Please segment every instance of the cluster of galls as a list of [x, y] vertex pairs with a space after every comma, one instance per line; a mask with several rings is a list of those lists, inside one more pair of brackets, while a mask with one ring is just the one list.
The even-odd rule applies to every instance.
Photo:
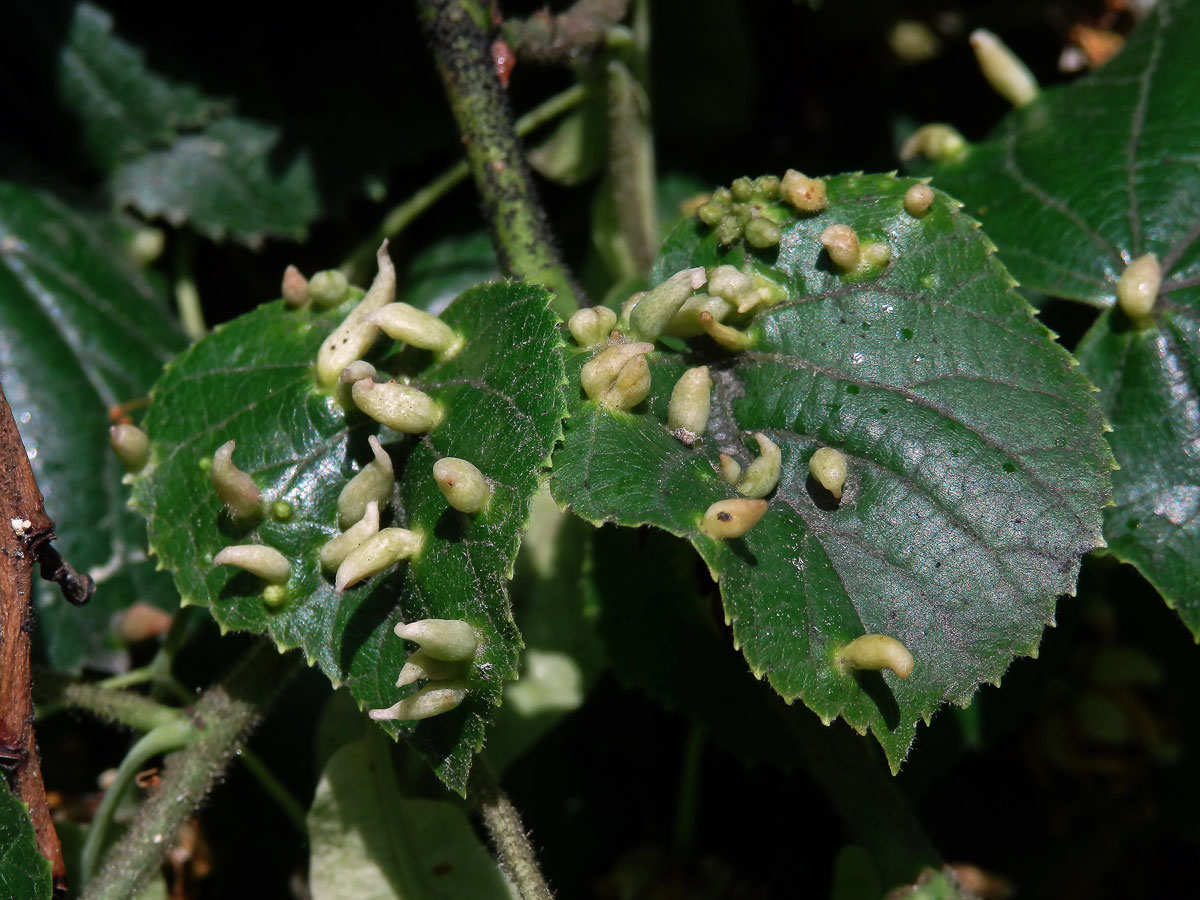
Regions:
[[701, 222], [715, 229], [720, 243], [727, 246], [742, 240], [754, 247], [764, 249], [777, 245], [781, 237], [780, 223], [771, 218], [769, 206], [780, 199], [781, 181], [777, 176], [764, 176], [753, 180], [745, 177], [735, 180], [729, 188], [718, 188], [697, 210], [697, 216]]
[[[758, 334], [724, 324], [725, 318], [751, 315], [788, 297], [783, 287], [761, 275], [724, 264], [707, 270], [700, 266], [678, 272], [651, 289], [633, 296], [623, 305], [620, 317], [605, 306], [580, 310], [570, 318], [568, 328], [578, 345], [595, 351], [580, 371], [581, 386], [588, 398], [607, 410], [631, 410], [647, 398], [652, 384], [646, 356], [655, 350], [654, 341], [665, 335], [680, 337], [707, 335], [727, 351], [740, 352], [754, 345]], [[782, 178], [737, 179], [728, 190], [720, 189], [696, 211], [700, 220], [716, 228], [722, 244], [741, 238], [758, 248], [776, 244], [781, 238], [777, 227], [760, 214], [764, 204], [784, 199], [800, 213], [813, 214], [827, 207], [825, 183], [791, 170]], [[712, 503], [699, 518], [698, 530], [714, 540], [737, 539], [749, 532], [768, 510], [767, 497], [777, 488], [782, 468], [782, 451], [766, 434], [756, 432], [759, 454], [745, 469], [727, 453], [719, 454], [719, 476], [742, 496]], [[707, 365], [687, 369], [673, 387], [667, 413], [667, 428], [674, 437], [691, 446], [706, 431], [711, 411], [712, 376]], [[890, 668], [899, 678], [907, 678], [913, 667], [913, 657], [900, 641], [887, 635], [867, 634], [837, 649], [831, 663], [840, 671]], [[873, 273], [887, 266], [892, 252], [885, 242], [860, 244], [857, 234], [847, 225], [832, 225], [821, 234], [821, 241], [831, 261], [844, 272]], [[809, 470], [815, 480], [839, 502], [848, 474], [847, 457], [834, 447], [820, 447], [809, 457]], [[924, 217], [935, 199], [929, 186], [918, 183], [906, 193], [905, 206], [911, 216]], [[770, 223], [773, 232], [753, 223]]]
[[[376, 368], [361, 358], [370, 351], [382, 333], [449, 359], [461, 349], [464, 340], [439, 319], [395, 300], [396, 276], [384, 242], [378, 253], [379, 273], [359, 303], [321, 345], [316, 362], [316, 384], [397, 432], [412, 434], [429, 432], [444, 420], [444, 410], [433, 398], [409, 385], [376, 381]], [[394, 474], [391, 458], [375, 435], [367, 438], [374, 458], [343, 486], [337, 501], [339, 533], [318, 549], [321, 569], [332, 577], [338, 593], [420, 553], [426, 540], [422, 532], [399, 527], [380, 528], [381, 514], [393, 496]], [[466, 673], [478, 642], [470, 624], [455, 620], [426, 620], [396, 627], [397, 635], [421, 644], [402, 671], [398, 687], [423, 679], [429, 683], [388, 710], [372, 710], [373, 719], [420, 719], [456, 708], [466, 694]], [[234, 440], [220, 446], [206, 466], [215, 492], [232, 521], [250, 524], [267, 514], [279, 519], [289, 518], [293, 509], [284, 501], [266, 502], [252, 477], [233, 462]], [[258, 543], [227, 546], [213, 557], [213, 565], [233, 565], [265, 581], [262, 597], [269, 606], [279, 606], [292, 597], [288, 585], [293, 573], [292, 562], [277, 548]], [[445, 457], [434, 464], [431, 475], [450, 506], [471, 516], [484, 512], [492, 496], [492, 485], [478, 468], [466, 460]], [[291, 266], [282, 279], [284, 299], [291, 307], [339, 305], [350, 296], [350, 286], [339, 272], [322, 272], [309, 280]], [[148, 436], [133, 425], [112, 428], [111, 439], [115, 452], [131, 472], [143, 468], [150, 456]]]

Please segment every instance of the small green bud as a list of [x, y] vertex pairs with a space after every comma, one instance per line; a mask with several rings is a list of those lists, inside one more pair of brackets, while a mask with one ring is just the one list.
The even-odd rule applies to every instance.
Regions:
[[398, 623], [394, 629], [394, 633], [401, 638], [418, 644], [421, 650], [433, 658], [447, 662], [467, 661], [474, 658], [478, 645], [478, 637], [473, 627], [465, 621], [456, 619], [427, 619], [409, 623]]
[[481, 512], [489, 503], [492, 493], [491, 485], [479, 469], [468, 461], [459, 458], [447, 457], [436, 461], [433, 466], [433, 475], [438, 486], [450, 506], [462, 512], [472, 514]]
[[212, 458], [212, 464], [209, 470], [210, 478], [217, 494], [233, 519], [248, 519], [258, 515], [261, 510], [261, 493], [249, 475], [238, 468], [232, 461], [232, 455], [236, 446], [235, 441], [229, 441], [217, 449]]
[[921, 218], [927, 214], [933, 203], [935, 196], [933, 189], [926, 184], [915, 184], [906, 191], [904, 201], [906, 211], [911, 215], [917, 218]]
[[126, 247], [133, 264], [139, 268], [144, 268], [155, 262], [161, 254], [165, 245], [165, 236], [160, 229], [147, 227], [143, 227], [136, 230], [127, 242]]
[[590, 347], [603, 343], [617, 323], [617, 313], [606, 307], [598, 306], [577, 310], [568, 321], [568, 329], [579, 346]]
[[269, 509], [272, 519], [281, 522], [290, 520], [294, 514], [294, 507], [289, 501], [278, 500], [271, 503]]
[[274, 548], [260, 544], [227, 546], [213, 557], [213, 566], [233, 565], [261, 578], [270, 584], [281, 585], [287, 582], [291, 574], [291, 565], [285, 556]]
[[277, 584], [269, 584], [264, 587], [261, 595], [264, 602], [268, 607], [275, 608], [281, 606], [290, 599], [291, 593], [285, 585]]
[[328, 572], [336, 572], [349, 554], [367, 539], [379, 531], [380, 518], [378, 501], [372, 500], [367, 505], [364, 513], [360, 519], [343, 532], [323, 544], [318, 552], [319, 561], [323, 569]]
[[403, 687], [420, 680], [445, 681], [463, 677], [465, 666], [462, 661], [448, 662], [434, 658], [421, 648], [410, 654], [400, 672], [395, 687]]
[[[364, 297], [326, 339], [318, 351], [316, 373], [318, 386], [328, 389], [337, 383], [344, 368], [365, 355], [378, 338], [379, 328], [368, 320], [373, 313], [394, 300], [396, 284], [395, 270], [387, 251], [388, 243], [385, 239], [377, 253], [378, 273]], [[314, 277], [309, 286], [309, 295], [318, 303], [313, 291]]]
[[398, 562], [416, 555], [423, 548], [424, 538], [420, 533], [397, 527], [381, 530], [370, 536], [348, 553], [337, 570], [335, 578], [335, 588], [339, 593], [363, 580], [381, 572]]
[[695, 291], [704, 286], [707, 278], [703, 267], [696, 267], [677, 272], [647, 292], [628, 314], [632, 330], [638, 336], [647, 340], [653, 340], [660, 336], [671, 319]]
[[624, 367], [632, 360], [645, 355], [654, 349], [653, 344], [646, 342], [614, 343], [598, 353], [581, 368], [581, 384], [589, 400], [600, 401], [605, 393], [612, 387]]
[[968, 146], [964, 137], [952, 126], [941, 123], [932, 123], [919, 127], [900, 147], [900, 158], [906, 162], [921, 154], [934, 162], [950, 162], [964, 155]]
[[892, 637], [881, 634], [864, 634], [839, 649], [835, 656], [835, 666], [844, 673], [856, 670], [866, 670], [875, 671], [890, 669], [898, 678], [905, 679], [910, 675], [914, 666], [914, 659], [904, 644]]
[[325, 270], [314, 274], [306, 286], [306, 299], [310, 300], [318, 307], [323, 309], [336, 307], [346, 300], [349, 293], [349, 284], [345, 275], [337, 270]]
[[371, 709], [368, 716], [375, 721], [411, 721], [427, 719], [453, 710], [461, 704], [467, 693], [467, 684], [462, 681], [431, 682], [387, 709]]
[[340, 381], [347, 384], [352, 384], [360, 380], [367, 379], [374, 379], [377, 374], [376, 368], [370, 363], [363, 360], [356, 360], [347, 365], [342, 371], [340, 376]]
[[741, 537], [749, 531], [761, 518], [768, 508], [767, 501], [760, 499], [729, 499], [713, 503], [705, 513], [700, 525], [700, 530], [714, 539], [723, 540]]
[[281, 289], [281, 295], [289, 307], [300, 308], [306, 305], [309, 301], [309, 282], [297, 267], [290, 264], [285, 270], [282, 280]]
[[673, 431], [681, 429], [693, 435], [700, 435], [706, 430], [710, 412], [710, 403], [712, 380], [707, 365], [688, 369], [674, 386], [668, 408], [668, 428]]
[[753, 217], [746, 226], [744, 233], [745, 241], [752, 246], [761, 249], [766, 249], [778, 245], [782, 235], [780, 228], [772, 221], [764, 217]]
[[969, 40], [980, 68], [987, 81], [1001, 96], [1016, 107], [1024, 106], [1036, 99], [1039, 92], [1037, 81], [1026, 65], [993, 33], [985, 29], [976, 29], [970, 36]]
[[375, 502], [383, 506], [390, 500], [394, 481], [394, 473], [391, 460], [378, 438], [372, 435], [367, 439], [374, 458], [349, 480], [340, 493], [337, 502], [338, 516], [340, 527], [345, 529], [362, 519], [370, 503]]
[[1162, 279], [1162, 270], [1155, 254], [1148, 253], [1130, 262], [1118, 280], [1117, 291], [1118, 304], [1123, 312], [1137, 325], [1143, 328], [1150, 324], [1152, 312], [1156, 302]]
[[821, 447], [810, 456], [809, 467], [811, 473], [818, 483], [822, 485], [836, 500], [841, 498], [848, 471], [846, 456], [837, 450], [829, 447]]
[[127, 471], [133, 473], [140, 471], [148, 461], [150, 453], [149, 438], [143, 430], [131, 424], [121, 424], [109, 428], [110, 444], [114, 452]]
[[739, 202], [746, 202], [751, 200], [754, 195], [754, 184], [750, 178], [746, 177], [741, 177], [734, 180], [730, 187], [731, 195], [734, 201]]
[[851, 227], [843, 224], [839, 224], [826, 227], [819, 238], [830, 258], [838, 268], [844, 271], [853, 271], [857, 268], [861, 255], [861, 250], [858, 235]]
[[713, 227], [719, 224], [728, 211], [727, 207], [715, 202], [709, 201], [701, 205], [697, 210], [696, 215], [703, 224]]
[[419, 348], [433, 351], [442, 359], [453, 358], [465, 343], [449, 326], [436, 317], [405, 303], [390, 303], [368, 316], [368, 321], [380, 328], [392, 338]]
[[733, 201], [732, 194], [730, 188], [724, 187], [717, 187], [712, 194], [711, 201], [716, 203], [724, 207], [728, 208]]
[[377, 383], [367, 379], [354, 382], [352, 389], [352, 397], [356, 406], [370, 417], [398, 432], [415, 434], [430, 431], [444, 419], [444, 412], [436, 401], [418, 389], [393, 382]]
[[694, 337], [706, 333], [700, 321], [700, 313], [708, 311], [716, 321], [721, 321], [733, 311], [734, 307], [727, 300], [704, 293], [698, 293], [688, 298], [684, 304], [667, 325], [663, 333], [679, 337]]
[[767, 175], [758, 177], [755, 183], [756, 190], [764, 200], [770, 202], [778, 200], [780, 196], [781, 180], [778, 176]]
[[719, 344], [727, 349], [737, 352], [747, 349], [753, 342], [751, 337], [746, 333], [717, 322], [712, 313], [706, 310], [700, 313], [699, 317], [701, 325], [707, 335]]
[[731, 485], [736, 485], [739, 481], [741, 477], [742, 471], [741, 465], [729, 455], [721, 452], [719, 455], [721, 478], [727, 483]]
[[748, 497], [755, 498], [765, 497], [773, 491], [778, 483], [781, 470], [781, 452], [779, 447], [762, 433], [755, 433], [755, 438], [758, 444], [760, 455], [747, 468], [737, 487], [738, 491]]
[[780, 183], [780, 195], [798, 212], [804, 214], [813, 214], [824, 210], [828, 204], [825, 180], [810, 178], [797, 170], [788, 169]]
[[719, 243], [723, 246], [730, 246], [742, 238], [744, 229], [744, 224], [740, 218], [733, 214], [726, 214], [717, 225], [716, 230]]

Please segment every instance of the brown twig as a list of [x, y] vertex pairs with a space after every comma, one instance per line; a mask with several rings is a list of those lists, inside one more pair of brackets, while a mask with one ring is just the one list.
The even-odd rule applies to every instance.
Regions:
[[65, 870], [60, 842], [51, 820], [44, 789], [34, 735], [30, 669], [31, 596], [33, 563], [45, 552], [55, 527], [46, 513], [28, 458], [4, 394], [0, 387], [0, 761], [16, 794], [29, 808], [40, 852], [50, 861], [56, 891], [65, 891]]
[[603, 42], [609, 29], [624, 18], [629, 8], [629, 0], [578, 0], [570, 8], [555, 16], [545, 11], [535, 13], [527, 19], [505, 21], [503, 28], [504, 35], [520, 62], [552, 63], [569, 63]]

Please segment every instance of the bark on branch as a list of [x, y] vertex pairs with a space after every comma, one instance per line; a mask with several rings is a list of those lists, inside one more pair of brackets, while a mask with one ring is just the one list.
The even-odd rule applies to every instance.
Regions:
[[28, 805], [40, 852], [50, 861], [56, 893], [65, 890], [65, 871], [60, 842], [50, 819], [34, 736], [30, 670], [31, 597], [33, 566], [53, 538], [54, 525], [46, 513], [28, 458], [4, 394], [0, 387], [0, 763], [18, 797]]

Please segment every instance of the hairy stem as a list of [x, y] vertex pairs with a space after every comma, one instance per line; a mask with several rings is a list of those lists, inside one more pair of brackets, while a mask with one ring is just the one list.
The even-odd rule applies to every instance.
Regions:
[[553, 896], [539, 868], [534, 850], [524, 829], [518, 812], [507, 795], [495, 780], [495, 775], [482, 757], [477, 757], [470, 774], [470, 793], [478, 803], [480, 812], [501, 863], [520, 893], [522, 900], [553, 900]]
[[[340, 268], [349, 279], [364, 277], [371, 271], [378, 246], [385, 239], [393, 240], [419, 217], [466, 178], [470, 174], [466, 160], [461, 160], [448, 168], [388, 213], [380, 225], [367, 240], [363, 241]], [[588, 94], [585, 85], [577, 84], [551, 97], [518, 119], [515, 126], [518, 136], [524, 137], [548, 122], [579, 105]]]
[[172, 756], [165, 766], [158, 788], [143, 806], [129, 830], [111, 850], [96, 877], [88, 885], [83, 900], [123, 900], [134, 895], [159, 866], [165, 853], [173, 844], [180, 824], [191, 815], [226, 767], [243, 740], [284, 683], [300, 664], [297, 654], [281, 655], [269, 642], [261, 641], [222, 682], [206, 691], [194, 707], [192, 721], [197, 732], [188, 747]]
[[60, 708], [72, 708], [85, 711], [105, 721], [138, 731], [147, 732], [187, 717], [179, 710], [159, 703], [144, 696], [98, 684], [86, 683], [49, 670], [38, 670], [34, 696], [39, 706], [39, 718], [44, 719]]
[[433, 54], [466, 149], [467, 161], [479, 193], [503, 270], [512, 276], [542, 283], [556, 294], [555, 310], [566, 317], [579, 306], [582, 293], [563, 264], [539, 202], [514, 127], [507, 97], [496, 75], [484, 26], [488, 19], [480, 5], [472, 0], [417, 0], [421, 24]]
[[196, 738], [196, 728], [182, 715], [175, 720], [156, 727], [136, 741], [122, 760], [111, 784], [107, 788], [94, 816], [81, 853], [81, 871], [84, 884], [90, 879], [95, 871], [100, 851], [104, 844], [116, 809], [126, 790], [150, 760], [159, 755], [173, 752], [189, 745]]

